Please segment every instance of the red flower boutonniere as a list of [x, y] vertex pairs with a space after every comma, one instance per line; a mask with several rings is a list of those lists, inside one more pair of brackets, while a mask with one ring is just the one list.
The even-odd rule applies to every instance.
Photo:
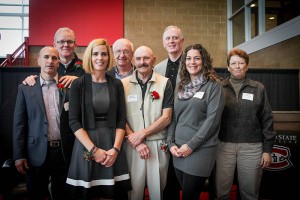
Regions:
[[82, 60], [77, 60], [74, 65], [76, 69], [78, 68], [82, 68]]
[[150, 94], [150, 98], [152, 99], [152, 103], [155, 99], [159, 99], [159, 97], [160, 97], [158, 92], [154, 91], [151, 91]]
[[74, 63], [77, 65], [82, 65], [82, 61], [80, 60], [78, 60]]
[[60, 84], [57, 84], [58, 89], [61, 95], [63, 95], [63, 91], [64, 87], [63, 84], [59, 83]]

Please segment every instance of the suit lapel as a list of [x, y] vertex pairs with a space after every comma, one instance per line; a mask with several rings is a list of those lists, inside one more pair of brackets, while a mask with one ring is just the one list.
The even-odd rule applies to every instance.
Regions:
[[40, 81], [40, 77], [39, 77], [35, 80], [37, 80], [36, 84], [33, 87], [35, 95], [36, 98], [38, 103], [42, 109], [45, 114], [46, 114], [44, 101], [43, 98], [41, 85]]
[[67, 89], [65, 88], [64, 87], [62, 91], [63, 91], [62, 95], [59, 91], [59, 113], [61, 114], [64, 107], [64, 104], [67, 93]]

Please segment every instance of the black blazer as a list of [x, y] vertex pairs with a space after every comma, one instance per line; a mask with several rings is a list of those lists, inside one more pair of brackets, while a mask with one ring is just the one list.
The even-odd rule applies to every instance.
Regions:
[[[72, 82], [72, 85], [70, 91], [70, 110], [69, 115], [70, 119], [69, 123], [71, 128], [74, 133], [80, 128], [89, 129], [95, 129], [95, 119], [93, 106], [92, 99], [92, 79], [91, 74], [85, 74]], [[108, 126], [114, 128], [121, 128], [125, 130], [126, 118], [126, 112], [124, 92], [123, 85], [121, 81], [106, 74], [106, 77], [108, 85], [109, 97], [110, 101], [109, 110], [107, 118], [108, 122]]]

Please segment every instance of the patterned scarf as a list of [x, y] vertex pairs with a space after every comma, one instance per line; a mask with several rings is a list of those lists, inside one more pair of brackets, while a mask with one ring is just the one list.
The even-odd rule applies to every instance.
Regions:
[[205, 84], [207, 81], [203, 75], [204, 74], [200, 74], [199, 76], [195, 78], [195, 79], [185, 86], [183, 90], [178, 93], [178, 95], [179, 99], [184, 100], [190, 99], [191, 98], [200, 90], [201, 86]]

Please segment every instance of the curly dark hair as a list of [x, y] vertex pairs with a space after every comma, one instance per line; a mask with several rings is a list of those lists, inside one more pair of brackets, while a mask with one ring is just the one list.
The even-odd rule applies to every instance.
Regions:
[[194, 44], [185, 48], [185, 49], [181, 58], [180, 63], [180, 80], [178, 88], [178, 91], [182, 91], [186, 85], [190, 83], [191, 81], [189, 73], [186, 68], [186, 64], [185, 63], [188, 51], [192, 50], [190, 49], [198, 50], [200, 53], [202, 61], [202, 65], [201, 72], [207, 80], [217, 81], [220, 80], [220, 79], [213, 68], [212, 64], [213, 62], [213, 60], [207, 50], [200, 44]]

